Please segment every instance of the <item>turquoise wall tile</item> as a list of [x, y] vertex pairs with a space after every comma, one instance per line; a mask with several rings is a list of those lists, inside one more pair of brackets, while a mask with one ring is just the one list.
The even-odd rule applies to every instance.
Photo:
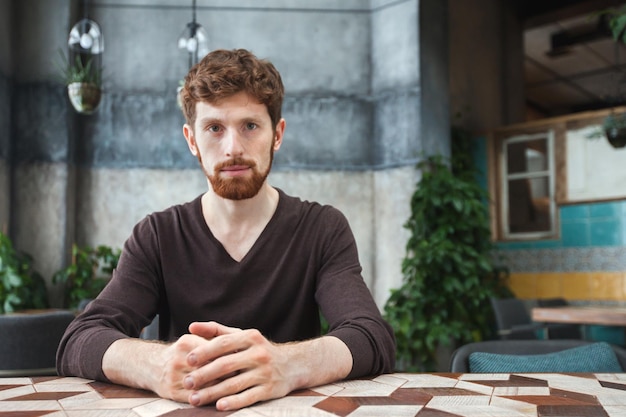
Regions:
[[584, 205], [576, 205], [564, 206], [560, 208], [560, 217], [561, 221], [576, 220], [580, 220], [589, 218], [589, 205]]
[[562, 243], [563, 247], [580, 247], [589, 246], [590, 242], [588, 222], [571, 222], [569, 223], [565, 223], [561, 225], [562, 233], [561, 232], [562, 239]]
[[620, 220], [596, 220], [590, 222], [589, 228], [590, 230], [590, 244], [593, 246], [616, 246], [622, 244], [622, 239], [621, 224]]
[[560, 240], [539, 240], [533, 242], [532, 247], [534, 249], [549, 249], [562, 247], [562, 241]]
[[532, 249], [534, 241], [530, 241], [528, 242], [497, 242], [496, 245], [497, 249], [506, 250]]
[[479, 185], [485, 189], [489, 188], [488, 187], [487, 173], [488, 171], [487, 156], [487, 139], [484, 137], [478, 137], [473, 140], [472, 145], [472, 157], [476, 168], [479, 172], [477, 174], [476, 179]]
[[620, 216], [622, 211], [620, 202], [609, 202], [607, 203], [599, 203], [590, 205], [590, 216], [595, 218], [600, 217], [611, 217], [615, 218]]

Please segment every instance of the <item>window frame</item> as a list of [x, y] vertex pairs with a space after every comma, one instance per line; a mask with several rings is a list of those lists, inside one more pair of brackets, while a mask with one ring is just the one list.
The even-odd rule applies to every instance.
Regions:
[[[502, 240], [535, 240], [552, 239], [556, 237], [557, 225], [556, 183], [555, 152], [555, 133], [553, 129], [547, 129], [547, 131], [535, 133], [525, 133], [507, 136], [502, 138], [500, 142], [500, 164], [499, 162], [501, 198], [498, 203], [499, 213], [499, 228]], [[514, 179], [523, 179], [544, 178], [547, 176], [548, 180], [548, 194], [550, 226], [549, 230], [544, 231], [512, 233], [510, 230], [509, 217], [509, 180]], [[527, 142], [539, 139], [546, 139], [546, 148], [547, 170], [508, 174], [508, 145], [516, 143]]]
[[[526, 242], [556, 240], [560, 239], [560, 227], [559, 208], [562, 204], [566, 204], [566, 194], [567, 182], [566, 175], [565, 144], [568, 125], [566, 118], [560, 118], [556, 120], [544, 120], [513, 125], [492, 130], [487, 136], [488, 193], [491, 197], [489, 201], [491, 229], [493, 242]], [[552, 155], [554, 190], [553, 188], [554, 210], [554, 215], [551, 235], [544, 232], [541, 238], [513, 236], [505, 237], [503, 227], [501, 206], [503, 195], [502, 180], [503, 176], [502, 151], [502, 143], [505, 139], [522, 136], [539, 135], [547, 135], [549, 131], [553, 131]]]

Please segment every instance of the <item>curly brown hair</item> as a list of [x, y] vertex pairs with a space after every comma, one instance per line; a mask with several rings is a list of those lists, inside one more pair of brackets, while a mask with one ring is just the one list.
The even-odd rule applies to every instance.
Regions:
[[184, 81], [184, 86], [180, 93], [183, 113], [188, 124], [193, 128], [196, 116], [196, 103], [202, 101], [210, 103], [214, 103], [221, 99], [229, 97], [239, 92], [244, 91], [266, 106], [274, 129], [281, 118], [281, 111], [284, 94], [284, 87], [279, 73], [270, 61], [259, 59], [246, 49], [237, 49], [233, 50], [216, 50], [208, 54], [199, 62], [191, 68]]

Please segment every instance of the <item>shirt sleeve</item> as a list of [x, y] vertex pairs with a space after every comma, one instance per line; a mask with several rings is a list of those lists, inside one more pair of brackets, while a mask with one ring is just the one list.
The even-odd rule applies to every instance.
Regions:
[[155, 258], [158, 246], [149, 217], [137, 224], [123, 248], [118, 265], [106, 287], [68, 327], [60, 342], [57, 352], [57, 371], [59, 375], [76, 376], [97, 380], [108, 381], [102, 370], [102, 360], [105, 352], [115, 340], [130, 337], [138, 337], [141, 331], [156, 315], [159, 291], [158, 278], [159, 274], [157, 270], [159, 263]]
[[346, 218], [336, 209], [328, 207], [325, 219], [328, 223], [323, 226], [324, 234], [324, 248], [322, 252], [322, 265], [319, 273], [316, 298], [322, 314], [329, 324], [329, 335], [335, 336], [344, 342], [352, 353], [353, 367], [348, 377], [353, 378], [390, 372], [394, 370], [396, 345], [392, 328], [384, 319], [362, 277], [355, 240]]

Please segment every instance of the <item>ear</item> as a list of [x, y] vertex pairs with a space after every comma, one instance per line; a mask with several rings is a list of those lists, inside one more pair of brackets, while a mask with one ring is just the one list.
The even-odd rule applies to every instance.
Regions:
[[285, 119], [281, 119], [276, 126], [275, 133], [275, 139], [273, 148], [275, 152], [276, 151], [279, 150], [280, 146], [281, 146], [286, 126], [286, 122]]
[[198, 151], [196, 142], [193, 129], [192, 129], [190, 125], [186, 124], [184, 124], [183, 129], [183, 133], [187, 143], [190, 151], [192, 155], [196, 156], [198, 155]]

